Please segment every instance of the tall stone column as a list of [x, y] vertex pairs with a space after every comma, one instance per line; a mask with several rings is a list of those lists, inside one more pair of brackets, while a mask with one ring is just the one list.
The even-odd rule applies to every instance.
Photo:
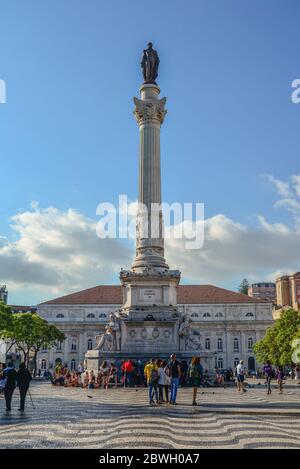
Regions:
[[139, 125], [140, 135], [139, 176], [139, 208], [137, 216], [136, 251], [136, 257], [132, 267], [132, 272], [141, 273], [147, 269], [153, 272], [166, 272], [169, 268], [164, 258], [163, 221], [160, 207], [161, 203], [161, 173], [160, 150], [160, 128], [165, 116], [166, 112], [165, 108], [166, 98], [159, 99], [160, 90], [157, 84], [143, 84], [140, 89], [141, 99], [134, 98], [135, 107], [134, 114]]

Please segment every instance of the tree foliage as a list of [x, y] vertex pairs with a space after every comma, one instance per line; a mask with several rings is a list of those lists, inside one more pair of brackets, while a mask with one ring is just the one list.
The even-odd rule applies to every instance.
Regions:
[[247, 279], [245, 278], [244, 278], [239, 287], [238, 291], [243, 294], [248, 295], [248, 288], [249, 290], [250, 285]]
[[6, 326], [0, 330], [0, 337], [4, 339], [9, 340], [13, 343], [23, 352], [24, 360], [28, 365], [30, 354], [33, 354], [35, 372], [36, 370], [36, 359], [38, 351], [43, 347], [48, 348], [53, 347], [58, 342], [65, 340], [65, 336], [56, 326], [52, 325], [35, 313], [27, 312], [29, 313], [22, 313], [10, 314], [10, 320], [6, 322]]
[[2, 330], [3, 331], [11, 327], [11, 321], [12, 323], [11, 314], [11, 310], [9, 306], [4, 303], [5, 302], [0, 301], [0, 335]]
[[265, 337], [254, 345], [254, 352], [256, 353], [257, 359], [261, 362], [265, 362], [268, 360], [275, 365], [281, 365], [283, 366], [291, 364], [292, 360], [293, 348], [292, 343], [295, 338], [300, 336], [300, 313], [291, 309], [282, 312], [281, 316], [267, 331]]

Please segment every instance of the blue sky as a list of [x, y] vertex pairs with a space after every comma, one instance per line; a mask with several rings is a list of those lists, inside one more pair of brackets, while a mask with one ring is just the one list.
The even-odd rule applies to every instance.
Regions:
[[[65, 214], [70, 208], [90, 219], [96, 219], [96, 205], [103, 201], [116, 201], [119, 193], [126, 193], [134, 201], [137, 195], [138, 128], [132, 114], [134, 98], [141, 83], [140, 62], [142, 50], [150, 39], [159, 53], [161, 61], [158, 80], [162, 95], [167, 97], [168, 114], [162, 129], [163, 199], [168, 202], [204, 202], [208, 219], [221, 214], [253, 231], [259, 224], [257, 216], [264, 216], [270, 224], [280, 223], [295, 231], [295, 215], [282, 204], [273, 205], [278, 201], [278, 187], [266, 175], [285, 182], [299, 173], [299, 125], [300, 107], [291, 103], [291, 82], [300, 76], [299, 41], [299, 5], [298, 1], [250, 0], [126, 1], [80, 0], [1, 0], [0, 59], [0, 79], [5, 80], [7, 88], [7, 103], [0, 106], [1, 203], [0, 214], [0, 233], [4, 244], [16, 242], [23, 234], [11, 228], [11, 218], [31, 211], [31, 201], [37, 201], [42, 212], [50, 206]], [[13, 272], [6, 276], [3, 262], [0, 281], [7, 284], [11, 291], [10, 302], [35, 302], [54, 294], [47, 286], [14, 278]], [[215, 277], [216, 283], [235, 289], [239, 278], [253, 272], [242, 267], [231, 276]], [[296, 268], [296, 263], [277, 266], [262, 265], [252, 278], [267, 277], [283, 268]], [[78, 288], [79, 283], [71, 281], [55, 294]], [[98, 279], [104, 282], [118, 281], [115, 272]], [[198, 277], [187, 272], [184, 276], [186, 281], [197, 281]], [[213, 273], [208, 280], [214, 281]], [[201, 273], [199, 281], [206, 276]]]

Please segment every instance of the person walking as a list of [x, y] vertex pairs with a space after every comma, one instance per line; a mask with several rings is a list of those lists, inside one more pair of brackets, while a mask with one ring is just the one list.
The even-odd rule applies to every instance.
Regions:
[[277, 383], [278, 381], [279, 390], [280, 394], [283, 394], [283, 387], [284, 373], [283, 368], [282, 366], [278, 366], [276, 373]]
[[29, 371], [26, 367], [25, 363], [21, 363], [18, 370], [16, 378], [20, 394], [20, 408], [18, 409], [22, 414], [25, 410], [25, 404], [26, 394], [27, 394], [32, 377]]
[[15, 389], [16, 385], [17, 373], [12, 362], [9, 362], [6, 368], [5, 367], [2, 373], [2, 379], [5, 383], [4, 389], [4, 393], [6, 404], [6, 413], [9, 414], [11, 413], [11, 404], [13, 393]]
[[270, 395], [272, 391], [271, 390], [271, 383], [273, 372], [272, 366], [270, 361], [266, 361], [268, 362], [264, 365], [263, 370], [264, 373], [267, 386], [267, 395]]
[[192, 358], [192, 359], [187, 372], [188, 379], [193, 388], [193, 400], [192, 405], [195, 406], [197, 405], [196, 399], [198, 387], [199, 387], [203, 378], [203, 368], [200, 362], [200, 357], [195, 357]]
[[181, 377], [181, 370], [179, 361], [176, 359], [176, 355], [172, 354], [168, 363], [165, 369], [166, 370], [166, 374], [169, 376], [170, 380], [170, 404], [175, 405], [177, 405], [176, 401], [177, 397], [177, 393], [178, 389], [179, 381]]
[[300, 366], [298, 363], [295, 368], [295, 379], [297, 382], [297, 384], [300, 384]]
[[244, 380], [245, 380], [246, 367], [244, 365], [244, 361], [242, 360], [241, 359], [239, 363], [237, 366], [236, 370], [237, 380], [237, 384], [238, 390], [240, 393], [241, 389], [244, 393], [246, 392]]
[[148, 388], [149, 402], [150, 406], [154, 404], [154, 393], [157, 405], [159, 403], [158, 392], [157, 385], [158, 387], [158, 367], [154, 358], [152, 358], [149, 363], [145, 366], [144, 370], [144, 374], [147, 382]]

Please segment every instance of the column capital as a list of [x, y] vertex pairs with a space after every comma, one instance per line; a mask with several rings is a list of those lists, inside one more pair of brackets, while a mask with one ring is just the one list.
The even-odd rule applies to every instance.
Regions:
[[134, 100], [135, 108], [133, 112], [137, 121], [140, 126], [146, 123], [156, 122], [157, 123], [162, 124], [167, 111], [165, 108], [166, 98], [158, 99], [149, 99], [145, 100], [139, 99], [135, 97]]

